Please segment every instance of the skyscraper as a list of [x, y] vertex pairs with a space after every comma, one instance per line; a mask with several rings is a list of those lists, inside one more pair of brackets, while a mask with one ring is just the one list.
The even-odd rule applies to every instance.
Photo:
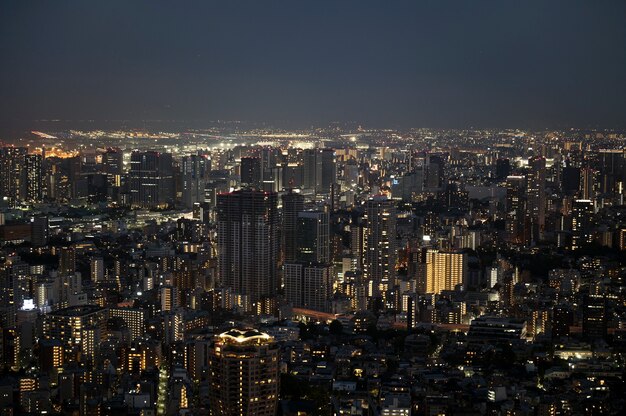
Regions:
[[109, 148], [102, 155], [103, 172], [107, 178], [107, 189], [109, 196], [114, 197], [116, 196], [116, 191], [121, 185], [121, 180], [123, 173], [123, 154], [121, 150], [116, 148]]
[[325, 149], [307, 149], [303, 151], [303, 188], [318, 194], [327, 194], [331, 192], [331, 187], [336, 181], [336, 166], [335, 153], [334, 149]]
[[508, 241], [519, 244], [523, 243], [525, 232], [525, 183], [525, 176], [508, 176], [506, 180], [506, 213], [505, 218], [506, 236]]
[[27, 201], [34, 202], [40, 202], [42, 199], [42, 159], [41, 155], [33, 154], [25, 156], [25, 178], [26, 192], [25, 196]]
[[153, 151], [146, 152], [133, 152], [131, 156], [131, 166], [129, 174], [130, 190], [130, 202], [132, 206], [146, 208], [151, 208], [172, 206], [174, 201], [174, 186], [172, 156], [170, 153], [161, 153]]
[[546, 183], [546, 160], [542, 157], [534, 157], [529, 160], [530, 169], [527, 178], [527, 214], [530, 221], [530, 244], [536, 243], [542, 239], [545, 230], [546, 208], [546, 191], [545, 187]]
[[386, 291], [394, 285], [396, 260], [397, 256], [396, 249], [396, 209], [393, 201], [384, 196], [379, 195], [369, 199], [366, 203], [366, 225], [364, 267], [364, 274], [369, 286], [369, 297], [386, 299]]
[[242, 157], [241, 160], [240, 170], [241, 184], [244, 186], [250, 186], [259, 189], [261, 183], [262, 177], [261, 162], [260, 158], [256, 157]]
[[217, 336], [213, 344], [209, 349], [209, 382], [210, 416], [238, 416], [245, 415], [272, 416], [276, 414], [278, 395], [279, 376], [278, 369], [278, 347], [270, 335], [254, 330], [241, 330], [233, 329]]
[[274, 297], [278, 287], [278, 271], [277, 267], [280, 243], [278, 226], [277, 195], [273, 193], [250, 190], [241, 190], [217, 196], [218, 272], [222, 286], [231, 288], [239, 300], [239, 304], [245, 311], [253, 311], [261, 300]]
[[26, 190], [25, 183], [24, 170], [25, 158], [27, 154], [27, 149], [22, 147], [4, 147], [0, 149], [0, 176], [2, 179], [0, 182], [0, 199], [6, 198], [10, 205], [14, 204], [19, 200], [23, 199]]
[[297, 245], [296, 260], [302, 262], [307, 262], [326, 263], [330, 262], [329, 231], [329, 215], [328, 211], [322, 210], [310, 210], [298, 212], [297, 225]]
[[304, 197], [299, 193], [294, 192], [291, 190], [282, 196], [282, 238], [284, 262], [296, 261], [297, 245], [297, 235], [298, 213], [304, 209]]
[[583, 246], [592, 242], [592, 237], [593, 237], [591, 228], [594, 211], [594, 203], [590, 200], [579, 199], [574, 201], [572, 208], [572, 250], [575, 250]]
[[208, 179], [208, 174], [210, 170], [210, 160], [204, 156], [198, 155], [183, 156], [181, 168], [182, 190], [182, 199], [183, 205], [187, 208], [193, 208], [194, 204], [200, 202], [204, 202], [205, 196], [205, 186]]

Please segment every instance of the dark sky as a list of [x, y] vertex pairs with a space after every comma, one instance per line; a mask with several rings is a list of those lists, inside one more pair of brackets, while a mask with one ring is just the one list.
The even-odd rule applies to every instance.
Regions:
[[38, 119], [106, 119], [247, 120], [303, 126], [331, 121], [355, 121], [369, 126], [484, 127], [626, 127], [626, 1], [518, 1], [319, 0], [261, 1], [48, 1], [0, 0], [0, 122], [3, 127], [19, 125]]

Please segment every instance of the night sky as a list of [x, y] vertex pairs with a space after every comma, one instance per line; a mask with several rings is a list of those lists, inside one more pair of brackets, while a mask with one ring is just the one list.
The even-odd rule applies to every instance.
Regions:
[[271, 1], [51, 1], [41, 2], [0, 0], [0, 126], [6, 130], [40, 119], [149, 120], [162, 119], [198, 122], [215, 119], [261, 121], [289, 126], [305, 126], [333, 121], [352, 121], [375, 127], [529, 127], [534, 128], [581, 127], [626, 128], [626, 1], [416, 1], [387, 0]]

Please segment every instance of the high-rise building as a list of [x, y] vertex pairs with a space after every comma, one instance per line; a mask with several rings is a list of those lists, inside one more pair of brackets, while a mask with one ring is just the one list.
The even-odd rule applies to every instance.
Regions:
[[254, 187], [258, 189], [260, 187], [262, 179], [261, 159], [257, 157], [242, 157], [241, 160], [240, 171], [241, 183], [243, 186], [247, 186]]
[[593, 235], [591, 226], [593, 221], [594, 207], [593, 201], [580, 199], [574, 201], [572, 208], [572, 250], [575, 250], [583, 246], [592, 242]]
[[26, 192], [25, 197], [27, 201], [34, 202], [40, 202], [43, 196], [42, 189], [42, 159], [41, 155], [35, 154], [31, 154], [25, 156], [25, 178]]
[[543, 239], [545, 229], [546, 211], [546, 160], [542, 157], [534, 157], [529, 160], [530, 169], [527, 178], [527, 214], [529, 219], [530, 243], [534, 244]]
[[208, 176], [210, 169], [210, 161], [207, 157], [200, 155], [190, 155], [182, 158], [181, 172], [182, 186], [182, 199], [183, 205], [187, 208], [193, 208], [194, 204], [205, 201], [205, 187], [208, 180]]
[[218, 274], [221, 285], [232, 289], [235, 295], [240, 299], [239, 304], [246, 311], [256, 310], [257, 303], [263, 299], [274, 298], [278, 288], [278, 264], [280, 243], [276, 193], [246, 189], [218, 195], [217, 204]]
[[575, 195], [579, 192], [581, 179], [581, 170], [579, 167], [571, 166], [567, 166], [563, 168], [562, 175], [562, 179], [561, 188], [563, 193], [567, 195]]
[[571, 309], [568, 305], [564, 304], [554, 306], [552, 314], [552, 337], [557, 338], [569, 336], [570, 332], [570, 327], [573, 322], [573, 314]]
[[506, 180], [506, 207], [505, 224], [507, 237], [508, 241], [518, 244], [524, 243], [525, 233], [525, 208], [526, 204], [525, 197], [525, 183], [526, 181], [524, 176], [508, 176]]
[[180, 303], [179, 295], [179, 291], [177, 287], [168, 285], [160, 287], [161, 309], [162, 312], [169, 312], [173, 311], [179, 307]]
[[369, 287], [369, 297], [386, 299], [386, 293], [389, 288], [394, 286], [396, 261], [397, 257], [396, 248], [396, 209], [393, 201], [381, 195], [370, 198], [366, 203], [366, 225], [364, 267], [364, 274]]
[[599, 340], [607, 337], [607, 322], [606, 299], [603, 295], [589, 294], [584, 296], [582, 308], [583, 316], [582, 330], [583, 336], [589, 340]]
[[102, 156], [103, 172], [106, 176], [107, 180], [107, 191], [110, 197], [117, 197], [116, 192], [121, 186], [123, 171], [123, 153], [120, 149], [114, 148], [109, 148], [104, 152]]
[[298, 213], [297, 224], [297, 246], [296, 261], [305, 262], [326, 263], [330, 263], [329, 228], [329, 214], [327, 210], [307, 210]]
[[67, 275], [74, 274], [76, 270], [76, 251], [75, 247], [69, 246], [71, 247], [63, 247], [59, 249], [59, 266], [58, 270], [60, 275], [63, 276]]
[[336, 182], [336, 161], [334, 149], [325, 149], [308, 149], [304, 150], [302, 155], [303, 161], [303, 181], [302, 185], [304, 189], [311, 191], [317, 194], [328, 194], [331, 190], [331, 186]]
[[511, 172], [511, 167], [509, 159], [505, 158], [501, 158], [496, 160], [496, 167], [495, 174], [497, 179], [502, 180], [509, 176]]
[[444, 184], [444, 167], [445, 163], [443, 157], [439, 155], [430, 155], [427, 159], [426, 171], [425, 180], [425, 188], [432, 191], [441, 189]]
[[459, 252], [443, 252], [436, 250], [428, 250], [426, 253], [426, 293], [438, 294], [445, 290], [454, 290], [459, 285], [463, 285], [467, 271], [467, 257], [465, 253]]
[[145, 322], [147, 311], [143, 309], [119, 307], [108, 308], [109, 318], [117, 317], [123, 319], [129, 330], [131, 340], [134, 340], [145, 335]]
[[49, 224], [48, 217], [44, 216], [37, 216], [31, 219], [31, 241], [32, 245], [36, 247], [43, 246], [47, 245], [49, 236]]
[[315, 192], [318, 187], [321, 183], [321, 175], [322, 171], [321, 164], [321, 158], [318, 157], [317, 153], [317, 149], [306, 149], [302, 152], [303, 166], [303, 176], [302, 187], [306, 190]]
[[174, 200], [174, 184], [172, 155], [169, 153], [161, 153], [153, 151], [146, 152], [133, 152], [131, 155], [131, 166], [129, 174], [130, 192], [130, 202], [132, 206], [146, 208], [166, 207], [173, 206]]
[[276, 414], [278, 395], [279, 376], [278, 369], [279, 350], [272, 337], [256, 330], [241, 330], [233, 329], [217, 336], [209, 351], [209, 387], [210, 409], [210, 416], [238, 416], [245, 415], [272, 416]]
[[284, 262], [291, 262], [296, 260], [297, 246], [297, 235], [298, 213], [304, 209], [304, 196], [291, 190], [287, 193], [282, 195], [282, 239]]
[[104, 280], [104, 261], [102, 257], [93, 257], [90, 262], [90, 270], [91, 278], [92, 282], [99, 282]]
[[93, 329], [97, 332], [97, 336], [104, 338], [106, 335], [106, 312], [102, 307], [91, 305], [83, 305], [57, 310], [45, 315], [43, 330], [44, 339], [57, 340], [61, 341], [65, 347], [81, 346], [83, 353], [91, 349], [92, 333]]
[[0, 182], [0, 199], [6, 198], [10, 205], [14, 205], [18, 201], [23, 199], [25, 195], [26, 189], [24, 172], [25, 160], [27, 153], [27, 148], [19, 147], [4, 147], [0, 149], [0, 176], [2, 179]]
[[328, 264], [295, 262], [297, 263], [286, 263], [284, 266], [284, 284], [285, 296], [292, 306], [302, 308], [325, 312], [329, 311], [332, 294], [332, 266]]
[[604, 149], [599, 151], [598, 157], [599, 185], [599, 190], [601, 194], [608, 195], [615, 193], [624, 193], [624, 182], [626, 175], [626, 161], [624, 157], [624, 151], [615, 149]]

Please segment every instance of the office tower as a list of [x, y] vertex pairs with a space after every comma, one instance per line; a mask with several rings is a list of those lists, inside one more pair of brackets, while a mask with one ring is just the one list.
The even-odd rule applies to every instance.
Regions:
[[512, 243], [520, 244], [524, 242], [525, 230], [525, 183], [526, 181], [524, 176], [508, 176], [506, 182], [506, 208], [505, 223], [507, 238]]
[[389, 288], [394, 286], [395, 281], [396, 251], [396, 210], [394, 202], [383, 196], [376, 196], [366, 201], [366, 214], [365, 218], [366, 224], [364, 267], [364, 274], [369, 286], [369, 297], [386, 299], [386, 292]]
[[147, 317], [147, 311], [144, 309], [121, 307], [113, 307], [108, 309], [109, 318], [113, 318], [115, 317], [123, 319], [129, 329], [131, 340], [134, 340], [145, 335], [145, 321]]
[[304, 189], [319, 194], [327, 194], [331, 192], [331, 187], [336, 181], [336, 162], [334, 149], [327, 149], [308, 149], [304, 150], [302, 155], [303, 163], [303, 180], [302, 185]]
[[173, 206], [174, 200], [174, 184], [172, 155], [168, 153], [162, 153], [151, 151], [146, 152], [133, 152], [131, 155], [131, 165], [129, 174], [130, 192], [130, 202], [133, 207], [150, 208], [165, 207], [169, 207]]
[[428, 250], [426, 253], [426, 293], [438, 294], [445, 290], [454, 290], [459, 285], [463, 285], [467, 271], [467, 255], [461, 252], [443, 252], [436, 250]]
[[302, 187], [308, 191], [315, 192], [318, 187], [321, 183], [322, 170], [321, 165], [321, 158], [318, 157], [317, 153], [317, 149], [306, 149], [302, 152], [303, 166], [303, 174]]
[[438, 190], [442, 188], [444, 183], [444, 160], [442, 156], [436, 155], [431, 155], [427, 157], [426, 173], [425, 178], [425, 186], [428, 190], [433, 191]]
[[510, 162], [508, 158], [501, 158], [496, 160], [496, 166], [495, 173], [496, 179], [503, 180], [508, 176], [510, 175], [511, 171], [511, 167]]
[[59, 270], [59, 275], [63, 276], [67, 275], [74, 274], [76, 270], [76, 248], [69, 246], [71, 247], [63, 247], [59, 249], [59, 265], [58, 272]]
[[104, 261], [102, 257], [95, 257], [90, 260], [91, 281], [95, 283], [104, 280]]
[[113, 197], [116, 196], [116, 190], [120, 188], [123, 172], [123, 153], [120, 149], [114, 148], [109, 148], [104, 152], [102, 156], [103, 172], [106, 176], [107, 180], [107, 189], [109, 196]]
[[25, 178], [26, 192], [25, 197], [27, 201], [34, 202], [40, 202], [43, 196], [42, 189], [42, 160], [41, 155], [33, 154], [25, 156]]
[[600, 193], [604, 195], [610, 195], [616, 193], [623, 193], [625, 176], [626, 162], [624, 158], [624, 150], [610, 149], [608, 150], [600, 150], [598, 156], [599, 188]]
[[591, 341], [599, 340], [607, 337], [607, 332], [606, 298], [602, 295], [589, 294], [584, 296], [582, 308], [583, 316], [582, 331], [585, 338]]
[[562, 171], [562, 176], [561, 189], [563, 193], [570, 196], [575, 195], [579, 192], [581, 179], [581, 170], [579, 167], [569, 166], [565, 166]]
[[260, 187], [262, 179], [261, 160], [257, 157], [241, 157], [240, 173], [241, 181], [242, 186], [248, 186], [253, 187], [258, 189]]
[[303, 262], [330, 263], [329, 228], [329, 214], [327, 210], [306, 210], [298, 213], [297, 224], [297, 244], [296, 261]]
[[309, 309], [324, 312], [329, 312], [333, 281], [332, 274], [332, 266], [328, 264], [296, 262], [284, 264], [284, 283], [285, 297], [293, 307]]
[[181, 170], [182, 188], [182, 199], [183, 205], [187, 208], [193, 208], [194, 204], [204, 202], [205, 198], [205, 189], [210, 169], [210, 160], [204, 156], [200, 155], [190, 155], [182, 158]]
[[235, 295], [239, 297], [239, 305], [247, 311], [256, 310], [257, 303], [263, 299], [274, 297], [278, 288], [278, 265], [280, 243], [276, 193], [271, 193], [252, 190], [241, 190], [218, 195], [217, 206], [218, 275], [222, 286], [232, 289]]
[[317, 193], [327, 194], [331, 191], [331, 187], [336, 183], [336, 161], [335, 150], [333, 149], [324, 148], [318, 153], [318, 157], [321, 158], [321, 163], [317, 165], [320, 166], [322, 171], [321, 174], [321, 182], [318, 187]]
[[27, 155], [27, 149], [20, 147], [4, 147], [0, 149], [0, 176], [3, 180], [0, 180], [0, 200], [6, 198], [10, 206], [23, 199], [25, 195], [26, 190], [24, 170], [25, 163], [25, 159]]
[[274, 416], [276, 412], [278, 392], [278, 361], [279, 349], [271, 336], [255, 330], [241, 330], [233, 329], [217, 336], [209, 351], [209, 382], [210, 416], [239, 416], [243, 415]]
[[580, 187], [579, 194], [582, 199], [593, 200], [595, 196], [595, 174], [594, 170], [590, 167], [582, 167], [580, 174]]
[[591, 243], [593, 238], [592, 229], [592, 224], [594, 212], [594, 205], [592, 201], [579, 199], [574, 201], [572, 208], [572, 250], [575, 250], [587, 244]]
[[265, 147], [260, 150], [261, 178], [261, 189], [265, 191], [271, 191], [278, 192], [284, 189], [283, 173], [282, 158], [282, 154], [280, 149], [272, 147]]
[[49, 228], [48, 217], [44, 216], [38, 216], [31, 219], [31, 242], [34, 247], [38, 247], [47, 245], [48, 241], [49, 233]]
[[293, 192], [293, 190], [288, 190], [290, 191], [282, 196], [282, 239], [284, 262], [296, 261], [297, 245], [297, 235], [298, 213], [304, 209], [304, 197], [299, 193]]
[[530, 243], [534, 244], [540, 241], [543, 237], [545, 229], [546, 211], [546, 160], [542, 157], [534, 157], [529, 160], [529, 171], [527, 177], [527, 213], [530, 224]]

